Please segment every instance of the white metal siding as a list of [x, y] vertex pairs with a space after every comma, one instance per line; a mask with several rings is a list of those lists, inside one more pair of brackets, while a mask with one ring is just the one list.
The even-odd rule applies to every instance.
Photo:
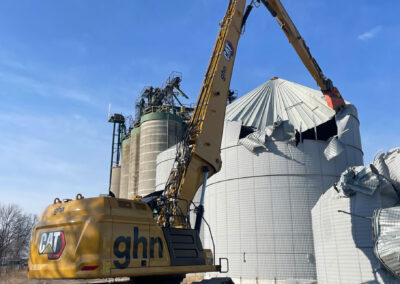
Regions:
[[[332, 109], [328, 108], [320, 92], [286, 81], [282, 83], [276, 80], [279, 88], [294, 86], [287, 92], [276, 92], [272, 94], [281, 100], [281, 106], [270, 104], [271, 97], [267, 98], [258, 90], [257, 98], [253, 97], [247, 102], [245, 97], [228, 106], [226, 118], [239, 121], [225, 121], [221, 150], [222, 166], [221, 171], [208, 180], [205, 198], [205, 218], [210, 223], [216, 247], [216, 257], [228, 257], [230, 268], [228, 275], [237, 283], [285, 283], [294, 279], [299, 283], [306, 280], [315, 280], [317, 276], [315, 262], [311, 217], [311, 210], [321, 196], [339, 177], [348, 166], [364, 164], [359, 131], [359, 124], [355, 109], [350, 105], [338, 120], [339, 131], [349, 129], [338, 137], [346, 149], [338, 156], [327, 162], [323, 152], [328, 143], [324, 141], [307, 140], [297, 145], [285, 142], [268, 142], [269, 153], [261, 150], [254, 154], [238, 144], [241, 125], [254, 126], [261, 129], [275, 121], [277, 115], [284, 119], [288, 119], [298, 129], [302, 126], [302, 131], [314, 126], [310, 121], [310, 109], [318, 105], [314, 119], [316, 125], [327, 121], [334, 116]], [[163, 189], [175, 158], [175, 149], [169, 149], [158, 155], [156, 184], [157, 190]], [[204, 226], [204, 247], [212, 248], [211, 240], [207, 230]], [[296, 89], [300, 89], [299, 104], [290, 103]], [[296, 108], [295, 115], [283, 112], [276, 112], [277, 107], [283, 110]]]
[[[339, 177], [341, 173], [348, 165], [362, 165], [362, 152], [359, 145], [345, 145], [345, 151], [337, 157], [329, 161], [324, 158], [323, 151], [328, 143], [324, 141], [307, 140], [297, 145], [285, 142], [268, 142], [267, 148], [272, 150], [270, 152], [260, 151], [255, 154], [237, 144], [240, 122], [226, 121], [221, 155], [223, 165], [221, 171], [209, 179], [205, 199], [205, 217], [211, 226], [216, 246], [216, 257], [228, 257], [230, 266], [229, 277], [248, 283], [262, 283], [259, 281], [283, 281], [289, 279], [301, 279], [316, 280], [316, 273], [311, 218], [311, 210], [320, 197]], [[205, 229], [205, 247], [212, 248], [210, 236]]]
[[335, 189], [331, 188], [323, 195], [312, 210], [312, 217], [315, 251], [317, 263], [317, 267], [318, 283], [338, 284], [379, 283], [400, 283], [390, 276], [380, 265], [373, 252], [372, 227], [371, 221], [363, 218], [351, 216], [337, 211], [341, 210], [364, 216], [372, 217], [374, 209], [381, 208], [381, 197], [378, 191], [373, 196], [369, 196], [359, 193], [349, 198], [340, 198]]

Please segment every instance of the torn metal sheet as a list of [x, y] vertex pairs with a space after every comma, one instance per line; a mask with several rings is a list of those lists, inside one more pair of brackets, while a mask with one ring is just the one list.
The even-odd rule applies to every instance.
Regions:
[[389, 170], [385, 162], [384, 157], [385, 156], [384, 153], [382, 153], [378, 155], [374, 158], [373, 165], [375, 166], [379, 173], [386, 177], [389, 177]]
[[226, 119], [236, 121], [243, 121], [244, 125], [254, 127], [261, 130], [270, 125], [273, 125], [279, 116], [283, 120], [289, 120], [296, 130], [300, 131], [300, 127], [304, 131], [311, 129], [332, 119], [335, 115], [335, 111], [326, 104], [326, 101], [321, 91], [309, 88], [292, 82], [278, 78], [268, 81], [227, 106], [226, 115]]
[[373, 219], [374, 221], [373, 226], [374, 224], [374, 239], [378, 239], [380, 236], [385, 235], [396, 233], [396, 234], [400, 233], [400, 205], [395, 207], [375, 210]]
[[[392, 158], [394, 150], [389, 152], [367, 166], [351, 167], [342, 173], [339, 182], [322, 196], [312, 210], [313, 231], [317, 265], [318, 283], [400, 283], [396, 278], [400, 278], [400, 207], [392, 207], [399, 204], [399, 197], [389, 179], [383, 176], [384, 170], [387, 169], [386, 176], [390, 171], [385, 159], [390, 154]], [[396, 159], [391, 158], [391, 164]]]
[[[337, 127], [339, 141], [346, 145], [356, 142], [357, 145], [361, 145], [361, 139], [359, 129], [359, 122], [358, 117], [357, 110], [354, 105], [346, 102], [346, 106], [336, 114], [335, 119]], [[351, 131], [345, 131], [349, 129]]]
[[374, 254], [385, 268], [398, 278], [400, 279], [400, 207], [390, 207], [392, 208], [379, 209], [375, 210], [373, 218], [373, 228], [375, 243], [374, 250]]
[[266, 127], [264, 131], [259, 130], [254, 132], [239, 140], [238, 144], [243, 146], [250, 151], [254, 153], [257, 148], [262, 148], [267, 149], [267, 140], [271, 141], [289, 141], [293, 139], [295, 135], [295, 131], [293, 125], [291, 125], [289, 121], [283, 121], [278, 117], [277, 121], [272, 125]]
[[383, 153], [379, 155], [375, 158], [373, 163], [380, 173], [392, 182], [397, 191], [400, 192], [400, 147], [398, 147], [388, 151], [387, 153]]
[[338, 183], [336, 185], [340, 192], [346, 196], [350, 196], [356, 192], [358, 192], [369, 195], [373, 195], [376, 189], [378, 189], [381, 185], [386, 184], [373, 170], [370, 165], [366, 166], [366, 167], [362, 166], [352, 167], [348, 168], [345, 172], [343, 172]]
[[[374, 254], [374, 245], [372, 223], [368, 217], [372, 217], [376, 209], [382, 208], [381, 197], [381, 189], [376, 190], [374, 195], [370, 196], [365, 194], [357, 193], [348, 198], [344, 198], [339, 195], [335, 188], [331, 188], [321, 196], [311, 213], [312, 215], [312, 226], [318, 278], [318, 283], [367, 283], [371, 284], [386, 283], [399, 283], [392, 274], [385, 269]], [[347, 215], [341, 212], [347, 212]]]
[[324, 154], [326, 158], [328, 161], [336, 157], [341, 154], [344, 150], [344, 146], [342, 142], [341, 143], [336, 135], [335, 137], [333, 137], [327, 146], [324, 151]]
[[273, 133], [275, 129], [276, 128], [280, 126], [282, 122], [282, 119], [278, 116], [272, 125], [267, 126], [265, 129], [265, 131], [268, 136], [272, 136]]
[[256, 131], [243, 138], [239, 140], [238, 144], [243, 146], [247, 149], [252, 152], [255, 152], [257, 148], [262, 148], [267, 149], [266, 144], [266, 133], [263, 131]]
[[295, 130], [293, 125], [287, 120], [283, 120], [279, 117], [278, 117], [276, 122], [273, 123], [273, 125], [268, 126], [265, 128], [265, 132], [268, 137], [275, 141], [287, 141], [292, 139], [295, 135]]

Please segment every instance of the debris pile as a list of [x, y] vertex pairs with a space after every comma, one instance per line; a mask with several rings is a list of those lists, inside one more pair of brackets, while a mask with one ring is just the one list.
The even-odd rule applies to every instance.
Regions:
[[[350, 167], [343, 172], [338, 182], [327, 191], [319, 200], [312, 210], [312, 217], [314, 241], [316, 257], [318, 282], [324, 283], [328, 282], [343, 283], [361, 283], [372, 281], [387, 283], [397, 283], [394, 277], [400, 277], [400, 220], [399, 193], [400, 147], [377, 156], [372, 163], [366, 166]], [[341, 280], [337, 282], [338, 274]]]

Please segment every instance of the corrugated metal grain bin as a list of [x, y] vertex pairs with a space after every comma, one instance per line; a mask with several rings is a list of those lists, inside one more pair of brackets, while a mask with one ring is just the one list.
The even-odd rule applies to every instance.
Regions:
[[[376, 167], [369, 165], [365, 167], [351, 167], [344, 172], [335, 187], [330, 188], [318, 201], [312, 211], [312, 222], [317, 268], [318, 283], [342, 283], [400, 283], [379, 261], [375, 254], [380, 256], [384, 264], [390, 268], [398, 267], [398, 255], [399, 233], [393, 234], [394, 223], [383, 217], [381, 220], [376, 212], [380, 212], [382, 208], [392, 208], [384, 211], [396, 210], [391, 207], [396, 205], [399, 199], [392, 182], [388, 179], [389, 173], [384, 176], [382, 167]], [[387, 234], [385, 228], [388, 224], [391, 234]], [[371, 220], [374, 215], [375, 221]], [[376, 228], [373, 231], [373, 224]]]
[[177, 149], [176, 150], [176, 145], [175, 145], [158, 154], [156, 161], [156, 191], [163, 190], [167, 181], [174, 163]]
[[[359, 124], [354, 106], [348, 104], [345, 111], [336, 117], [334, 111], [327, 106], [322, 92], [280, 79], [267, 82], [227, 107], [226, 118], [234, 121], [225, 121], [223, 140], [221, 152], [223, 165], [221, 171], [208, 180], [205, 199], [205, 218], [210, 223], [216, 247], [216, 257], [228, 257], [230, 266], [229, 276], [237, 283], [287, 283], [287, 281], [316, 281], [316, 271], [311, 220], [311, 210], [320, 197], [339, 177], [342, 171], [351, 165], [362, 165], [363, 161], [359, 131]], [[267, 138], [261, 146], [252, 152], [245, 148], [246, 142], [255, 131]], [[333, 150], [334, 155], [328, 160], [323, 153], [334, 138], [342, 148]], [[205, 247], [212, 247], [211, 237], [204, 228]], [[287, 126], [292, 127], [292, 132], [287, 130]], [[291, 139], [280, 139], [287, 136]]]

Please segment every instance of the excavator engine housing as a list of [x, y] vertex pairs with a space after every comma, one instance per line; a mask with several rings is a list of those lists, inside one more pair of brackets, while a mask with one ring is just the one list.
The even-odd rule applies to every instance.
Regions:
[[190, 229], [163, 228], [158, 225], [153, 217], [153, 212], [146, 202], [138, 200], [131, 200], [108, 197], [98, 197], [94, 198], [60, 201], [56, 202], [45, 209], [38, 223], [33, 230], [28, 267], [28, 278], [49, 278], [53, 279], [68, 278], [87, 278], [134, 277], [164, 275], [181, 275], [187, 273], [213, 271], [217, 271], [219, 267], [214, 265], [213, 255], [211, 251], [203, 249], [197, 230]]

